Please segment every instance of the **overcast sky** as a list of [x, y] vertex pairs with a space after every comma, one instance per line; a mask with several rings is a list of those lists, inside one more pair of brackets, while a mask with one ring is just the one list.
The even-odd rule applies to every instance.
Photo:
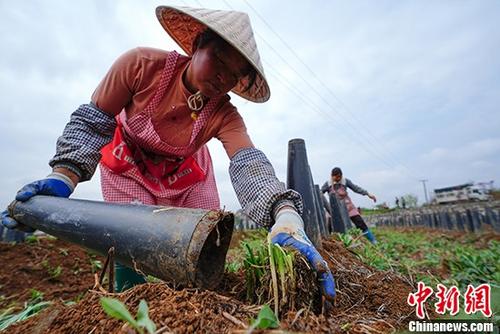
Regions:
[[[45, 176], [50, 172], [47, 162], [55, 152], [55, 143], [70, 115], [78, 105], [89, 102], [91, 94], [114, 60], [122, 53], [139, 45], [181, 51], [162, 29], [155, 16], [155, 6], [172, 4], [217, 9], [232, 9], [247, 12], [251, 19], [260, 53], [271, 89], [271, 98], [266, 104], [252, 104], [233, 95], [232, 101], [242, 114], [254, 144], [267, 154], [281, 180], [286, 181], [288, 141], [293, 138], [304, 138], [315, 183], [321, 184], [327, 180], [332, 167], [340, 165], [346, 177], [393, 206], [395, 196], [413, 193], [423, 202], [424, 194], [421, 179], [427, 179], [428, 190], [473, 181], [494, 181], [499, 186], [500, 176], [500, 1], [465, 1], [295, 1], [239, 0], [155, 2], [151, 1], [0, 1], [0, 47], [1, 135], [0, 206], [7, 206], [22, 185]], [[231, 210], [240, 208], [228, 177], [229, 161], [219, 142], [214, 139], [209, 144], [214, 162], [222, 205]], [[99, 178], [96, 174], [91, 181], [80, 184], [72, 197], [101, 200]], [[370, 207], [374, 204], [366, 197], [352, 195], [359, 206]]]

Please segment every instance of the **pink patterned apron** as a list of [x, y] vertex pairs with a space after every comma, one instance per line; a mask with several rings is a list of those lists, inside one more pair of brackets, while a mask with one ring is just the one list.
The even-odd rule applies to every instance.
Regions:
[[[113, 141], [102, 149], [103, 157], [100, 164], [102, 193], [105, 201], [125, 203], [140, 203], [144, 204], [209, 209], [220, 209], [220, 204], [211, 159], [208, 148], [204, 145], [200, 148], [196, 147], [195, 140], [201, 129], [206, 125], [209, 118], [219, 100], [215, 99], [210, 100], [200, 113], [193, 126], [189, 144], [183, 147], [174, 147], [161, 140], [152, 123], [152, 115], [156, 110], [169, 86], [179, 54], [174, 51], [167, 56], [166, 63], [157, 89], [152, 100], [142, 112], [128, 120], [124, 109], [117, 117], [117, 127]], [[164, 158], [159, 161], [149, 160], [141, 149], [143, 147]]]
[[346, 206], [349, 216], [350, 217], [352, 217], [360, 214], [358, 210], [350, 198], [347, 192], [346, 186], [340, 183], [337, 183], [332, 185], [331, 189], [340, 200], [343, 200]]

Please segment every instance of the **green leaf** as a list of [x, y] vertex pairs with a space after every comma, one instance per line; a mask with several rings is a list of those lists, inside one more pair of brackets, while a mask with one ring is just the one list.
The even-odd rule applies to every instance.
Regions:
[[147, 303], [144, 299], [140, 301], [140, 302], [137, 314], [137, 324], [141, 327], [145, 327], [148, 332], [148, 333], [153, 334], [156, 332], [156, 326], [154, 322], [149, 318], [149, 316], [148, 312], [149, 312]]
[[279, 322], [275, 314], [270, 307], [267, 304], [262, 307], [252, 327], [261, 329], [278, 328], [279, 326]]
[[46, 307], [52, 303], [46, 301], [44, 302], [40, 302], [36, 304], [32, 305], [28, 305], [25, 309], [20, 312], [16, 314], [12, 314], [11, 312], [13, 308], [11, 308], [2, 313], [0, 317], [0, 331], [4, 330], [12, 324], [18, 321], [22, 321], [34, 315], [39, 312]]
[[30, 289], [30, 300], [34, 302], [40, 301], [43, 300], [43, 292], [39, 291], [35, 289]]
[[101, 297], [100, 299], [101, 305], [106, 313], [110, 316], [116, 319], [125, 321], [127, 322], [136, 329], [140, 331], [137, 321], [134, 319], [124, 304], [120, 301], [116, 299], [107, 297]]

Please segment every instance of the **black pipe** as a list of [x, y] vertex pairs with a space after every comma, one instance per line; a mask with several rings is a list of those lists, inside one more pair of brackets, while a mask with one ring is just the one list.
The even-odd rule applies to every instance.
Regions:
[[321, 247], [321, 238], [315, 204], [314, 201], [313, 184], [311, 183], [312, 177], [310, 172], [304, 139], [293, 139], [289, 141], [288, 152], [287, 183], [287, 187], [297, 191], [302, 195], [304, 210], [302, 216], [304, 223], [304, 229], [306, 234], [316, 248]]
[[318, 220], [318, 224], [320, 229], [320, 233], [323, 238], [327, 238], [329, 234], [326, 227], [326, 224], [325, 219], [326, 221], [325, 211], [321, 197], [322, 195], [319, 188], [319, 185], [315, 184], [314, 185], [314, 189], [313, 195], [314, 193], [315, 204]]
[[81, 245], [105, 255], [112, 246], [116, 260], [136, 270], [179, 285], [212, 288], [216, 287], [224, 271], [224, 262], [231, 238], [234, 222], [233, 214], [221, 211], [127, 204], [121, 204], [43, 196], [36, 196], [25, 202], [13, 202], [9, 207], [10, 215], [21, 223], [67, 241]]
[[352, 228], [353, 228], [346, 205], [344, 200], [342, 200], [338, 199], [338, 205], [340, 214], [343, 224], [345, 227], [346, 231]]
[[344, 224], [341, 212], [339, 203], [340, 201], [337, 197], [333, 192], [329, 192], [329, 200], [331, 208], [332, 215], [332, 219], [333, 231], [339, 233], [345, 233], [346, 231], [345, 224]]

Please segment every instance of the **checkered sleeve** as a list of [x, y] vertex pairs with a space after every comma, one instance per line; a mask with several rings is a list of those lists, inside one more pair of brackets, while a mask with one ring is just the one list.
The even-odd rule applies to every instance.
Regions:
[[81, 105], [77, 110], [72, 113], [71, 117], [64, 130], [62, 135], [58, 138], [56, 146], [56, 154], [49, 162], [50, 167], [63, 167], [69, 169], [79, 176], [80, 182], [90, 180], [101, 158], [100, 149], [112, 140], [116, 124], [114, 117], [100, 110], [93, 103]]
[[238, 199], [245, 213], [257, 224], [269, 228], [274, 222], [274, 213], [278, 211], [282, 206], [289, 205], [294, 206], [300, 214], [303, 208], [301, 195], [295, 191], [290, 189], [286, 189], [285, 184], [279, 181], [275, 174], [273, 167], [263, 152], [254, 148], [246, 148], [237, 152], [231, 159], [229, 170], [230, 177]]

